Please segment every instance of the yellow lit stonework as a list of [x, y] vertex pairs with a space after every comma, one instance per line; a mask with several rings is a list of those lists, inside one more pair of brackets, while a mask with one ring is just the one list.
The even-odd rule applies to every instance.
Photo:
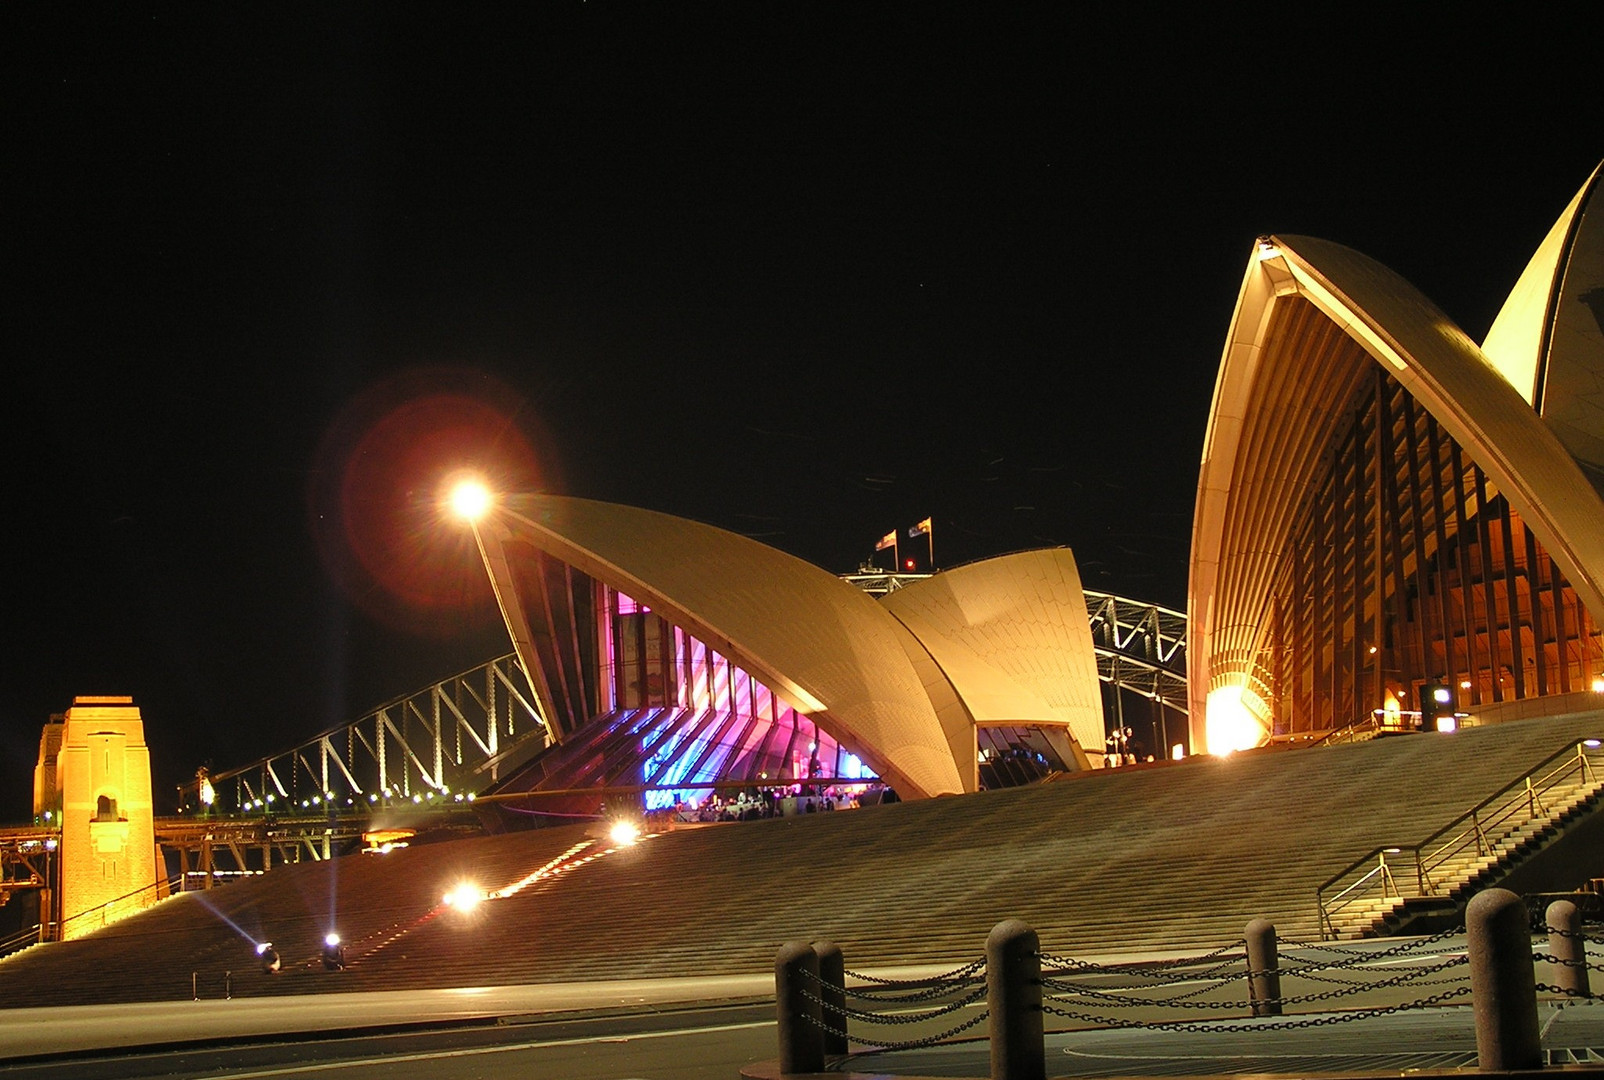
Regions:
[[35, 814], [59, 811], [61, 823], [60, 890], [62, 938], [75, 937], [150, 905], [156, 898], [157, 869], [149, 756], [140, 713], [130, 697], [79, 697], [64, 715], [46, 727], [35, 777]]

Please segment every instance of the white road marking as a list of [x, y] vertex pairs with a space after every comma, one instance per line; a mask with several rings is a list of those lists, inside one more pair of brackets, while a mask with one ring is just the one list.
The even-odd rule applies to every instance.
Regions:
[[614, 1035], [539, 1041], [483, 1047], [462, 1048], [446, 1051], [378, 1056], [246, 1072], [232, 1072], [211, 1074], [221, 1080], [255, 1080], [259, 1078], [289, 1076], [376, 1065], [429, 1061], [455, 1057], [465, 1057], [553, 1047], [603, 1043], [616, 1043], [747, 1029], [769, 1025], [774, 1021], [759, 1021], [654, 1032], [646, 1032], [625, 1036]]

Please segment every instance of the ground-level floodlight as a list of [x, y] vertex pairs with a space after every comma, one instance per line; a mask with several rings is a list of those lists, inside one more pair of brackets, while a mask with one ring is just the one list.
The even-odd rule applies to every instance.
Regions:
[[338, 934], [331, 931], [325, 938], [321, 957], [323, 965], [328, 971], [340, 971], [346, 967], [346, 959], [344, 947]]
[[464, 914], [470, 913], [488, 897], [482, 888], [470, 882], [462, 882], [444, 895], [443, 900], [444, 905]]
[[271, 942], [264, 942], [257, 945], [255, 950], [260, 960], [261, 969], [264, 974], [272, 974], [278, 972], [281, 966], [281, 958]]

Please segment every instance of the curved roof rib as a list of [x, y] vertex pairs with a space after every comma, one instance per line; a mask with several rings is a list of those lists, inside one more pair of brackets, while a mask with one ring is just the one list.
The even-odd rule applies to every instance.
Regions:
[[1604, 491], [1604, 194], [1604, 167], [1595, 170], [1553, 226], [1513, 288], [1482, 344], [1482, 351], [1539, 414], [1599, 488]]
[[[501, 542], [514, 537], [638, 599], [732, 659], [853, 751], [907, 798], [960, 792], [964, 788], [937, 716], [899, 639], [900, 627], [871, 597], [814, 565], [734, 533], [662, 513], [577, 498], [543, 495], [507, 496], [479, 527], [493, 576], [507, 562], [497, 556]], [[509, 625], [515, 644], [528, 631]]]
[[1101, 696], [1094, 648], [1081, 583], [1072, 552], [1066, 548], [1029, 551], [990, 559], [945, 571], [886, 594], [879, 601], [909, 629], [938, 664], [978, 724], [1051, 724], [1065, 727], [1080, 746], [1100, 753], [1104, 737]]
[[1189, 675], [1195, 745], [1203, 744], [1204, 703], [1210, 688], [1233, 679], [1245, 683], [1277, 564], [1287, 547], [1295, 513], [1314, 478], [1316, 466], [1340, 409], [1371, 359], [1383, 364], [1483, 468], [1543, 543], [1595, 618], [1604, 615], [1604, 504], [1563, 445], [1473, 342], [1413, 286], [1371, 259], [1334, 243], [1301, 236], [1263, 238], [1248, 267], [1223, 357], [1204, 446], [1192, 543]]

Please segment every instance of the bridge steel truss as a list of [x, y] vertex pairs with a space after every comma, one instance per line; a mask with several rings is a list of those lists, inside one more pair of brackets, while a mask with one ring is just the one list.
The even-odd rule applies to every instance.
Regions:
[[[206, 777], [213, 794], [210, 805], [202, 801], [202, 777], [179, 787], [180, 813], [240, 816], [338, 814], [395, 805], [426, 806], [465, 801], [550, 744], [551, 737], [516, 655], [509, 654], [374, 709], [356, 722], [325, 731], [282, 753]], [[1085, 594], [1100, 680], [1105, 686], [1105, 719], [1110, 728], [1135, 722], [1151, 730], [1155, 752], [1166, 746], [1171, 719], [1184, 734], [1188, 700], [1186, 686], [1186, 615], [1158, 605], [1088, 590]], [[889, 591], [926, 575], [883, 574], [864, 588], [872, 593]], [[1144, 700], [1151, 703], [1146, 718], [1126, 714]]]
[[[1184, 740], [1187, 729], [1188, 701], [1186, 671], [1187, 615], [1155, 604], [1089, 590], [1085, 594], [1101, 683], [1105, 684], [1105, 725], [1111, 728], [1130, 726], [1133, 719], [1150, 730], [1152, 752], [1162, 757], [1169, 744], [1170, 720], [1177, 721], [1176, 730]], [[1150, 702], [1145, 719], [1126, 714], [1141, 698]]]
[[517, 656], [511, 653], [376, 708], [353, 723], [325, 730], [291, 749], [224, 772], [199, 775], [179, 788], [180, 813], [238, 816], [330, 814], [397, 804], [425, 805], [464, 801], [549, 744], [550, 734]]

